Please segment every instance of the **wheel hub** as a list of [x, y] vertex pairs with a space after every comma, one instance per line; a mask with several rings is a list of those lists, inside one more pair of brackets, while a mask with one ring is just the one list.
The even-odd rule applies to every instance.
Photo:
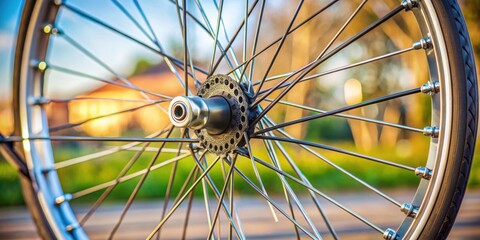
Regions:
[[238, 83], [225, 75], [218, 74], [210, 77], [199, 88], [197, 96], [186, 97], [182, 96], [174, 98], [171, 103], [169, 109], [169, 116], [173, 125], [183, 128], [189, 128], [193, 130], [200, 140], [200, 144], [211, 153], [222, 154], [229, 152], [239, 145], [244, 145], [244, 140], [243, 133], [249, 129], [249, 101]]

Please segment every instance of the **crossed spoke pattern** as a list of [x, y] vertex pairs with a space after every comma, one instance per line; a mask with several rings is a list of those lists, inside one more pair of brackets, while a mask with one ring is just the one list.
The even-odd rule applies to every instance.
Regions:
[[[290, 235], [299, 239], [305, 236], [316, 239], [328, 236], [338, 240], [340, 235], [323, 204], [331, 204], [341, 211], [364, 223], [367, 227], [386, 237], [400, 224], [389, 226], [364, 218], [360, 213], [321, 190], [323, 185], [304, 170], [310, 166], [321, 166], [381, 198], [402, 216], [413, 217], [414, 211], [402, 202], [341, 163], [343, 159], [371, 164], [386, 169], [399, 169], [409, 175], [417, 182], [428, 180], [427, 161], [407, 163], [333, 145], [300, 135], [293, 134], [288, 130], [300, 125], [306, 128], [325, 119], [368, 125], [375, 129], [394, 129], [408, 136], [436, 136], [435, 128], [424, 126], [410, 126], [401, 121], [393, 122], [364, 114], [368, 107], [383, 108], [389, 104], [402, 104], [423, 93], [433, 94], [436, 90], [435, 85], [396, 84], [397, 88], [371, 97], [328, 109], [307, 101], [299, 102], [291, 97], [297, 88], [344, 76], [338, 73], [349, 73], [358, 68], [375, 67], [386, 61], [398, 61], [404, 56], [425, 55], [426, 50], [432, 47], [429, 39], [413, 35], [410, 47], [396, 49], [337, 67], [328, 64], [350, 49], [361, 44], [361, 38], [380, 33], [380, 28], [399, 17], [414, 18], [405, 4], [398, 3], [383, 15], [352, 34], [351, 25], [358, 24], [358, 17], [371, 11], [368, 0], [350, 2], [340, 0], [312, 2], [300, 0], [288, 5], [290, 9], [283, 12], [281, 17], [289, 20], [279, 26], [278, 33], [270, 32], [267, 19], [278, 6], [265, 0], [246, 0], [239, 6], [223, 0], [199, 1], [173, 0], [165, 1], [165, 8], [171, 10], [170, 23], [166, 24], [154, 17], [146, 4], [139, 0], [126, 1], [112, 0], [111, 4], [133, 29], [125, 29], [69, 1], [51, 3], [61, 10], [56, 21], [46, 25], [41, 31], [52, 39], [62, 40], [65, 46], [78, 52], [93, 64], [109, 73], [108, 77], [97, 76], [80, 67], [76, 69], [48, 61], [49, 58], [33, 61], [47, 83], [56, 74], [82, 79], [87, 82], [135, 93], [126, 97], [96, 96], [85, 95], [62, 97], [42, 92], [31, 103], [46, 112], [61, 105], [113, 103], [122, 106], [114, 111], [98, 111], [93, 115], [72, 121], [48, 124], [48, 135], [32, 133], [27, 136], [11, 136], [5, 141], [28, 141], [51, 142], [55, 152], [73, 141], [81, 146], [93, 146], [93, 151], [55, 161], [46, 171], [70, 172], [77, 167], [89, 164], [116, 164], [120, 166], [108, 180], [79, 189], [64, 187], [65, 193], [55, 199], [57, 206], [66, 203], [73, 205], [82, 199], [94, 199], [89, 209], [70, 224], [76, 228], [83, 227], [88, 231], [89, 223], [96, 213], [114, 193], [127, 189], [129, 193], [119, 216], [111, 228], [107, 238], [114, 239], [127, 223], [128, 212], [135, 204], [135, 199], [149, 191], [162, 193], [160, 210], [155, 213], [158, 219], [146, 237], [160, 239], [167, 234], [169, 224], [179, 217], [184, 230], [176, 236], [188, 239], [197, 203], [201, 202], [206, 224], [205, 236], [209, 239], [233, 238], [246, 239], [251, 233], [243, 220], [242, 207], [237, 195], [237, 183], [248, 187], [248, 192], [260, 198], [270, 214], [269, 219], [275, 222], [288, 223], [291, 227]], [[193, 96], [207, 77], [218, 73], [227, 75], [239, 82], [251, 102], [249, 111], [253, 112], [249, 131], [245, 131], [243, 141], [235, 150], [218, 156], [203, 148], [193, 131], [158, 123], [156, 130], [131, 133], [119, 133], [115, 136], [94, 135], [82, 130], [93, 124], [141, 112], [149, 112], [149, 116], [160, 115], [163, 123], [168, 122], [167, 104], [176, 96]], [[156, 79], [147, 85], [137, 85], [136, 81], [104, 59], [74, 34], [67, 23], [62, 26], [63, 15], [86, 21], [155, 55], [172, 78], [172, 86], [148, 89], [148, 86], [166, 84], [166, 80]], [[334, 25], [331, 35], [320, 32], [321, 46], [294, 46], [299, 48], [308, 47], [313, 56], [306, 62], [286, 68], [282, 67], [290, 52], [295, 38], [301, 38], [303, 33], [345, 6], [349, 6], [340, 24]], [[176, 32], [179, 51], [171, 47], [165, 36], [167, 31]], [[277, 112], [301, 111], [293, 118], [279, 117]], [[409, 79], [407, 74], [399, 81], [427, 83], [428, 79]], [[233, 5], [237, 10], [235, 17], [227, 17]], [[308, 206], [314, 206], [314, 213], [307, 210]], [[176, 92], [166, 88], [181, 89]]]

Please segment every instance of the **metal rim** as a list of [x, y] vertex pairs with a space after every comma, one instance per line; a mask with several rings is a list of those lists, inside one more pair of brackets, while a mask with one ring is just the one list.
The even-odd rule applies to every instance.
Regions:
[[[32, 100], [41, 90], [39, 84], [35, 82], [43, 77], [43, 71], [31, 67], [31, 61], [24, 61], [22, 68], [20, 106], [23, 148], [26, 152], [27, 163], [40, 190], [39, 197], [44, 206], [44, 211], [48, 218], [55, 233], [61, 236], [73, 236], [82, 238], [87, 236], [77, 222], [68, 202], [69, 195], [64, 194], [56, 173], [50, 139], [55, 141], [55, 137], [50, 137], [48, 122], [43, 107], [37, 103], [32, 104]], [[439, 190], [445, 169], [445, 158], [447, 154], [451, 127], [451, 101], [451, 89], [449, 75], [449, 67], [444, 42], [435, 11], [430, 1], [420, 1], [420, 8], [413, 8], [425, 39], [429, 37], [433, 42], [433, 52], [427, 57], [430, 64], [430, 76], [438, 76], [442, 92], [434, 96], [432, 109], [438, 110], [438, 115], [432, 114], [432, 126], [437, 126], [441, 129], [439, 135], [432, 139], [431, 147], [435, 145], [439, 148], [431, 148], [426, 167], [430, 168], [434, 173], [430, 181], [422, 180], [414, 200], [412, 204], [421, 206], [418, 210], [417, 217], [412, 223], [411, 219], [404, 221], [398, 228], [397, 234], [401, 236], [417, 236], [425, 225]], [[43, 56], [38, 56], [39, 42], [47, 44], [49, 35], [40, 36], [38, 29], [42, 29], [44, 22], [54, 22], [55, 14], [49, 12], [48, 16], [54, 18], [46, 20], [36, 16], [42, 16], [42, 11], [50, 11], [52, 3], [48, 1], [39, 1], [32, 17], [33, 21], [27, 35], [23, 59], [39, 60]], [[251, 151], [248, 146], [246, 149], [239, 149], [236, 153], [253, 159]], [[276, 136], [261, 135], [257, 133], [256, 135], [273, 142]], [[257, 123], [268, 127], [273, 128], [274, 122], [265, 121]], [[258, 85], [251, 83], [249, 87], [247, 83], [244, 88], [248, 89]], [[68, 3], [59, 3], [61, 8], [68, 7]], [[314, 233], [309, 233], [304, 232], [311, 237], [319, 237]], [[35, 63], [37, 68], [43, 63], [48, 64], [41, 61]], [[377, 227], [384, 235], [388, 231]], [[434, 129], [430, 129], [432, 136], [436, 134]], [[249, 136], [245, 135], [247, 139], [254, 137], [255, 133]], [[404, 4], [411, 3], [417, 1], [404, 1]], [[43, 41], [33, 41], [43, 38]], [[424, 133], [431, 134], [426, 129]], [[183, 62], [187, 67], [187, 61]], [[234, 159], [229, 162], [233, 163]], [[250, 94], [247, 90], [246, 94]]]

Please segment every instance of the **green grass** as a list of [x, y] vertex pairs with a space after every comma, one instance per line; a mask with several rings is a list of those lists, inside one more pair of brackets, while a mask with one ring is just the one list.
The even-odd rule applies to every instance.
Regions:
[[[374, 186], [381, 188], [396, 188], [415, 187], [419, 179], [410, 172], [393, 167], [389, 167], [356, 158], [325, 151], [318, 151], [333, 162]], [[122, 152], [106, 158], [102, 158], [87, 164], [81, 164], [58, 171], [65, 191], [70, 193], [90, 187], [101, 182], [109, 181], [115, 178], [134, 153]], [[296, 147], [286, 148], [291, 156], [295, 156], [296, 164], [311, 181], [313, 185], [323, 191], [339, 191], [364, 189], [361, 185], [351, 180], [348, 176], [341, 174], [336, 170], [311, 154]], [[14, 169], [0, 158], [0, 188], [2, 192], [0, 196], [0, 206], [18, 205], [23, 203], [18, 176]], [[173, 165], [168, 165], [160, 170], [152, 171], [142, 187], [137, 198], [142, 199], [156, 198], [164, 195], [171, 170]], [[367, 152], [368, 155], [375, 156], [384, 159], [389, 159], [412, 166], [421, 166], [423, 156], [415, 153], [409, 156], [390, 148], [379, 148], [374, 151]], [[270, 194], [282, 193], [282, 185], [276, 173], [262, 166], [258, 166], [258, 170], [261, 174], [263, 183], [268, 190]], [[178, 192], [194, 164], [193, 159], [180, 161], [177, 170], [177, 177], [173, 189], [174, 193]], [[128, 198], [139, 178], [121, 184], [112, 192], [109, 202]], [[473, 163], [469, 181], [469, 187], [480, 187], [480, 156], [477, 154]], [[240, 169], [257, 185], [257, 182], [250, 159], [238, 158], [236, 166]], [[69, 159], [71, 155], [80, 156], [88, 152], [77, 146], [62, 150], [55, 153], [57, 159]], [[129, 173], [145, 168], [154, 156], [154, 151], [142, 155], [131, 169]], [[254, 190], [237, 175], [235, 179], [235, 187], [238, 193], [254, 194]], [[212, 171], [211, 177], [219, 186], [223, 186], [222, 168], [219, 163]], [[281, 165], [290, 175], [296, 175], [285, 160], [281, 158]], [[102, 191], [80, 198], [80, 201], [87, 201], [97, 198]], [[258, 152], [258, 157], [270, 163], [267, 152]], [[339, 147], [351, 150], [355, 150], [351, 144], [335, 144]], [[160, 155], [157, 163], [174, 156], [173, 154]], [[294, 189], [302, 189], [298, 184], [289, 181]], [[201, 186], [196, 191], [197, 195], [201, 194]], [[225, 170], [228, 171], [228, 167], [225, 163]], [[278, 157], [281, 153], [277, 152]]]

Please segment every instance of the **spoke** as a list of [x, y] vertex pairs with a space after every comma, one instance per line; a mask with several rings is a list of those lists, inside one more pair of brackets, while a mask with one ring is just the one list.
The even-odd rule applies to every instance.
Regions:
[[[308, 215], [303, 207], [294, 191], [293, 191], [283, 175], [277, 174], [281, 180], [284, 190], [285, 197], [291, 209], [292, 214], [292, 218], [295, 219], [293, 209], [291, 204], [290, 195], [293, 199], [293, 200], [297, 206], [303, 216], [311, 228], [318, 239], [322, 239], [317, 229]], [[267, 149], [268, 154], [270, 159], [276, 168], [277, 168], [281, 171], [283, 171], [280, 164], [274, 148], [273, 147], [272, 143], [269, 141], [263, 140], [265, 141], [263, 141]], [[295, 226], [295, 230], [298, 237], [298, 230]]]
[[[66, 160], [59, 162], [54, 164], [54, 168], [58, 170], [59, 169], [78, 164], [82, 163], [96, 159], [113, 154], [118, 152], [127, 150], [136, 151], [148, 151], [148, 146], [139, 148], [134, 148], [141, 143], [139, 142], [133, 142], [121, 146], [115, 147], [110, 148], [105, 150], [90, 154], [79, 157]], [[163, 134], [169, 130], [165, 130], [165, 129], [150, 135], [146, 137], [148, 138], [157, 137]]]
[[[340, 1], [338, 0], [334, 0], [330, 2], [324, 7], [319, 10], [303, 21], [299, 24], [292, 28], [293, 29], [288, 32], [288, 34], [290, 34], [294, 32], [302, 26], [310, 21], [318, 15], [336, 3]], [[257, 53], [256, 53], [245, 62], [240, 65], [236, 68], [229, 72], [227, 75], [231, 74], [234, 71], [238, 70], [239, 68], [249, 64], [258, 56], [266, 51], [277, 43], [281, 41], [282, 37], [280, 37], [274, 41]]]
[[[221, 201], [222, 205], [222, 208], [224, 211], [234, 229], [236, 234], [239, 239], [245, 239], [245, 237], [243, 233], [243, 231], [240, 220], [238, 218], [238, 214], [236, 214], [238, 224], [235, 224], [235, 220], [233, 218], [233, 213], [229, 212], [228, 209], [223, 201]], [[204, 179], [205, 179], [207, 184], [208, 184], [215, 195], [216, 199], [218, 200], [220, 196], [220, 192], [217, 188], [210, 176], [207, 174]], [[197, 157], [192, 155], [198, 167], [203, 171], [205, 171], [203, 166], [200, 161]], [[211, 220], [211, 216], [209, 215], [209, 211], [207, 211], [207, 218], [208, 216]], [[209, 226], [212, 226], [211, 221], [210, 219], [209, 222]], [[204, 164], [207, 164], [206, 160]]]
[[[160, 51], [164, 52], [164, 49], [159, 40], [153, 29], [151, 24], [141, 6], [138, 0], [134, 0], [134, 3], [138, 11], [141, 15], [144, 21], [148, 28], [150, 33], [153, 37], [153, 39], [150, 38], [153, 43], [160, 49]], [[163, 58], [171, 72], [172, 72], [183, 87], [185, 88], [184, 82], [183, 82], [181, 77], [174, 65], [170, 59], [166, 57], [163, 57]], [[196, 77], [195, 71], [193, 68], [191, 74], [196, 82], [197, 81], [198, 81]], [[188, 70], [184, 72], [188, 73]], [[193, 66], [193, 64], [190, 65]]]
[[[145, 173], [142, 174], [141, 179], [140, 179], [135, 187], [123, 209], [121, 214], [114, 227], [110, 234], [109, 239], [113, 239], [114, 236], [123, 221], [124, 218], [130, 208], [131, 205], [136, 197], [138, 193], [138, 192], [143, 185], [151, 170], [150, 171], [151, 168], [155, 163], [161, 154], [162, 153], [162, 149], [165, 145], [166, 143], [164, 142], [149, 163]], [[169, 138], [172, 133], [175, 127], [171, 127], [168, 132], [166, 137]]]
[[[318, 153], [305, 146], [309, 146], [318, 147], [322, 145], [295, 139], [290, 136], [286, 136], [290, 138], [289, 139], [267, 136], [261, 136], [267, 139], [279, 141], [283, 141], [297, 144], [308, 151], [312, 154], [319, 158], [326, 163], [348, 176], [352, 178], [356, 181], [377, 194], [401, 208], [401, 204], [395, 200], [379, 190], [360, 179], [344, 169], [334, 163]], [[408, 168], [407, 170], [415, 171], [415, 168]], [[385, 163], [389, 162], [381, 160]]]
[[[96, 97], [76, 97], [72, 98], [43, 98], [39, 101], [47, 103], [53, 102], [56, 103], [66, 103], [74, 101], [109, 101], [124, 102], [143, 103], [147, 103], [151, 102], [150, 100], [142, 99], [126, 99], [116, 98]], [[159, 101], [166, 102], [169, 100], [152, 100], [157, 102]]]
[[[274, 141], [275, 144], [287, 161], [297, 175], [306, 185], [313, 187], [309, 180], [308, 180], [302, 172], [297, 166], [294, 162], [290, 155], [288, 153], [280, 143], [279, 141]], [[324, 211], [320, 204], [320, 203], [316, 197], [314, 192], [310, 190], [308, 190], [311, 197], [314, 203], [321, 215], [330, 232], [334, 238], [334, 239], [338, 239], [338, 237], [334, 229]], [[264, 120], [261, 121], [262, 126], [263, 128], [263, 124]], [[268, 127], [268, 123], [264, 123], [267, 125]]]
[[282, 37], [278, 46], [271, 61], [268, 66], [263, 78], [254, 97], [257, 97], [259, 92], [260, 92], [264, 83], [266, 78], [267, 78], [270, 71], [280, 51], [281, 50], [290, 30], [291, 30], [292, 27], [300, 11], [304, 1], [300, 0], [297, 6], [293, 16], [287, 28], [287, 29]]
[[419, 87], [414, 89], [407, 90], [399, 92], [385, 96], [380, 97], [371, 99], [366, 101], [333, 110], [322, 113], [312, 115], [298, 119], [268, 127], [264, 129], [258, 131], [253, 134], [258, 135], [276, 129], [281, 128], [295, 124], [304, 122], [325, 117], [354, 109], [370, 105], [375, 104], [386, 101], [414, 94], [422, 92]]
[[[381, 125], [388, 126], [405, 130], [415, 132], [423, 133], [425, 131], [422, 129], [416, 128], [408, 126], [392, 123], [374, 119], [358, 116], [346, 114], [335, 114], [331, 116], [338, 117], [348, 119], [352, 119], [367, 122], [373, 123]], [[286, 101], [281, 100], [277, 102], [280, 104], [291, 106], [297, 108], [306, 110], [319, 113], [324, 113], [328, 112], [328, 111], [315, 108], [303, 105], [293, 103]], [[266, 101], [272, 101], [274, 100], [266, 98]]]
[[[252, 150], [250, 143], [250, 139], [247, 134], [246, 131], [244, 134], [245, 140], [247, 144], [247, 149], [249, 153], [250, 158], [254, 172], [260, 187], [266, 196], [268, 196], [268, 194], [263, 184], [263, 182], [260, 175], [254, 160], [253, 157], [254, 156]], [[278, 218], [276, 214], [272, 205], [267, 200], [267, 203], [270, 209], [272, 215], [276, 223], [277, 221], [278, 223]]]
[[[313, 239], [317, 238], [309, 232], [295, 220], [291, 217], [272, 199], [268, 196], [251, 181], [244, 173], [240, 171], [237, 167], [233, 166], [234, 169], [240, 177], [244, 179], [245, 182], [251, 186], [251, 188], [261, 195], [266, 200], [271, 203], [273, 207], [274, 207], [281, 213], [299, 229], [311, 238]], [[241, 153], [240, 154], [242, 155], [247, 158], [248, 158], [248, 156]], [[226, 161], [228, 164], [232, 166], [231, 162]]]
[[152, 42], [156, 42], [155, 41], [146, 31], [139, 23], [129, 12], [118, 0], [112, 0], [112, 1], [130, 21]]
[[189, 94], [188, 76], [187, 72], [188, 68], [187, 66], [188, 58], [188, 53], [187, 38], [188, 40], [187, 31], [187, 25], [186, 12], [187, 8], [186, 4], [186, 0], [182, 0], [182, 6], [184, 10], [183, 12], [182, 10], [182, 18], [180, 14], [180, 9], [178, 0], [176, 0], [177, 10], [178, 17], [180, 26], [181, 26], [182, 32], [183, 41], [184, 59], [183, 64], [184, 62], [185, 76], [184, 74], [185, 88], [185, 96], [188, 96]]
[[[259, 115], [252, 123], [256, 123], [262, 117], [275, 105], [276, 101], [280, 100], [284, 96], [303, 78], [310, 72], [323, 62], [325, 61], [343, 49], [383, 23], [404, 9], [404, 5], [400, 5], [400, 6], [368, 26], [358, 33], [329, 52], [324, 56], [313, 62], [301, 73], [296, 78], [292, 83], [292, 84], [285, 89], [275, 98], [274, 102], [270, 103]], [[289, 78], [286, 78], [274, 87], [270, 89], [267, 93], [260, 97], [258, 97], [252, 105], [254, 107], [261, 101], [273, 92], [279, 86], [286, 82]]]
[[50, 128], [49, 127], [50, 132], [54, 132], [71, 128], [80, 126], [89, 122], [100, 119], [114, 116], [125, 113], [131, 112], [148, 107], [156, 105], [158, 102], [154, 101], [156, 102], [146, 104], [139, 106], [111, 113], [97, 116], [77, 122], [73, 123], [63, 124], [65, 125], [54, 126]]
[[[148, 169], [143, 169], [130, 174], [124, 176], [116, 180], [109, 181], [80, 191], [78, 191], [72, 194], [72, 199], [76, 199], [90, 194], [101, 190], [112, 186], [117, 184], [122, 183], [140, 176], [147, 172]], [[161, 168], [173, 163], [181, 160], [190, 156], [189, 152], [188, 154], [184, 154], [177, 157], [172, 158], [161, 163], [156, 164], [150, 168], [149, 167], [149, 171], [153, 171]]]
[[247, 0], [245, 0], [245, 6], [244, 19], [245, 25], [244, 32], [244, 36], [243, 43], [244, 41], [243, 48], [242, 61], [245, 62], [246, 60], [247, 49], [248, 37], [248, 11], [249, 1]]
[[[230, 211], [232, 215], [232, 217], [235, 217], [234, 202], [234, 181], [235, 175], [236, 174], [232, 173], [230, 181], [229, 192], [229, 201]], [[233, 226], [234, 225], [230, 224], [229, 231], [229, 235], [228, 239], [231, 240], [233, 239]], [[236, 161], [237, 157], [238, 159], [238, 154], [235, 154], [233, 161]]]
[[[414, 47], [404, 49], [400, 50], [390, 53], [382, 55], [362, 61], [355, 63], [343, 66], [322, 72], [315, 74], [310, 75], [303, 78], [298, 81], [298, 83], [324, 76], [338, 72], [356, 67], [381, 60], [395, 56], [409, 52], [413, 50], [418, 50]], [[296, 72], [290, 72], [267, 78], [266, 82], [290, 76], [296, 74]], [[277, 90], [290, 86], [293, 83], [284, 83], [279, 86], [274, 88]], [[260, 92], [260, 96], [270, 91], [272, 88]], [[257, 85], [261, 82], [259, 80], [252, 85]]]
[[[176, 174], [178, 165], [178, 162], [175, 162], [170, 173], [170, 175], [165, 195], [164, 200], [161, 217], [160, 216], [160, 220], [164, 218], [168, 205], [168, 204], [175, 179]], [[177, 156], [179, 156], [181, 152], [182, 146], [182, 144], [180, 143], [177, 150]], [[186, 130], [187, 132], [186, 128], [183, 132], [182, 136], [186, 138]], [[157, 234], [157, 239], [161, 238], [160, 237], [160, 232], [161, 234], [160, 230]], [[186, 220], [187, 218], [188, 220], [188, 214], [187, 216]]]
[[[204, 21], [207, 25], [209, 29], [206, 29], [207, 33], [214, 39], [219, 34], [216, 34], [204, 9], [200, 1], [196, 0], [195, 1], [196, 5], [200, 12]], [[226, 51], [223, 47], [219, 40], [218, 41], [217, 39], [216, 44], [221, 52], [226, 55]], [[232, 56], [234, 62], [238, 65], [238, 62], [235, 53], [232, 49], [228, 49], [229, 52]], [[228, 56], [226, 58], [228, 64], [230, 68], [234, 69], [234, 66], [232, 62]], [[214, 4], [218, 11], [220, 10], [215, 0], [213, 0]], [[236, 72], [234, 75], [235, 76], [238, 81], [239, 77]], [[225, 36], [228, 42], [228, 37], [225, 30]], [[213, 73], [212, 67], [210, 67], [210, 73]], [[220, 19], [220, 23], [224, 23], [221, 17]], [[211, 75], [213, 74], [209, 74], [209, 76]]]
[[345, 29], [351, 22], [353, 19], [363, 7], [366, 3], [369, 0], [363, 0], [356, 9], [350, 16], [342, 26], [337, 32], [334, 36], [324, 48], [316, 60], [320, 59], [332, 45], [337, 39]]
[[[110, 194], [117, 185], [118, 185], [120, 178], [124, 177], [125, 175], [130, 169], [133, 165], [145, 151], [145, 149], [151, 144], [149, 143], [145, 143], [140, 150], [135, 153], [135, 154], [124, 167], [118, 175], [115, 180], [116, 184], [109, 187], [105, 190], [102, 194], [95, 202], [85, 215], [79, 222], [82, 227], [86, 222], [95, 212]], [[159, 136], [165, 131], [160, 131], [160, 132], [154, 135]]]
[[[173, 202], [173, 204], [177, 203], [179, 200], [180, 196], [185, 192], [187, 187], [190, 182], [190, 181], [194, 181], [191, 179], [194, 179], [198, 177], [198, 167], [194, 166], [188, 175], [181, 188], [177, 196]], [[165, 217], [166, 210], [166, 208], [164, 212], [162, 209], [162, 213], [160, 221]], [[157, 239], [159, 239], [161, 234], [161, 228], [157, 233]], [[205, 154], [207, 152], [205, 152], [201, 154]], [[190, 150], [188, 153], [189, 153], [190, 156]]]
[[125, 137], [99, 137], [77, 136], [53, 136], [45, 137], [37, 136], [27, 137], [15, 136], [11, 136], [7, 138], [6, 137], [5, 142], [17, 142], [33, 140], [39, 140], [62, 141], [94, 141], [117, 142], [186, 142], [195, 143], [200, 141], [198, 139], [182, 138], [147, 138]]
[[[122, 81], [129, 86], [133, 87], [137, 87], [132, 83], [130, 81], [130, 80], [125, 77], [124, 76], [113, 69], [107, 64], [101, 60], [79, 43], [66, 34], [62, 32], [61, 31], [61, 36], [70, 44], [79, 50], [95, 62], [104, 68], [116, 77]], [[152, 100], [149, 96], [142, 92], [139, 93], [148, 100]], [[161, 106], [157, 105], [161, 110], [168, 114], [166, 110]], [[164, 95], [161, 96], [168, 99], [171, 99], [172, 97]]]
[[[293, 143], [301, 145], [310, 146], [323, 149], [340, 153], [352, 156], [383, 164], [399, 168], [410, 171], [415, 171], [415, 168], [401, 164], [369, 156], [341, 149], [326, 145], [295, 139], [291, 137], [284, 138], [271, 136], [266, 136], [261, 135], [252, 137], [253, 138], [281, 141], [286, 142]], [[284, 131], [280, 132], [284, 135], [286, 134]]]
[[[61, 5], [73, 12], [86, 19], [106, 28], [132, 41], [137, 43], [142, 46], [160, 55], [169, 59], [174, 62], [174, 64], [181, 68], [183, 68], [183, 61], [182, 61], [163, 52], [148, 45], [132, 36], [129, 35], [117, 29], [98, 19], [79, 9], [75, 7], [65, 3]], [[195, 67], [196, 70], [201, 72], [205, 74], [209, 73], [208, 72], [204, 70], [197, 67]], [[186, 69], [182, 69], [186, 71], [188, 70]]]
[[[384, 230], [362, 217], [346, 207], [336, 201], [327, 195], [315, 188], [307, 185], [300, 180], [284, 172], [279, 170], [273, 166], [255, 157], [255, 161], [264, 166], [284, 176], [306, 188], [311, 190], [322, 197], [335, 205], [348, 213], [372, 228], [377, 231], [383, 234]], [[243, 177], [258, 193], [262, 194], [260, 190], [252, 183], [248, 179], [246, 176], [237, 169], [235, 169], [239, 175]], [[248, 157], [246, 152], [239, 151], [238, 153], [243, 156]], [[315, 238], [311, 234], [310, 237]], [[277, 208], [279, 211], [281, 210]]]
[[[80, 72], [70, 69], [48, 64], [48, 69], [57, 71], [77, 76], [93, 80], [98, 81], [117, 86], [129, 89], [138, 91], [139, 92], [144, 93], [163, 98], [165, 98], [164, 94], [161, 94], [147, 90], [139, 88], [138, 87], [120, 83], [115, 81], [107, 80], [94, 76], [84, 73]], [[145, 100], [150, 102], [156, 100]], [[172, 97], [165, 97], [167, 98], [171, 98]]]
[[209, 68], [209, 72], [213, 71], [212, 70], [215, 59], [216, 52], [218, 40], [220, 29], [220, 25], [222, 16], [223, 8], [223, 0], [220, 0], [220, 3], [218, 12], [216, 29], [215, 33], [213, 51], [212, 56]]
[[[253, 44], [252, 53], [251, 55], [254, 56], [256, 52], [258, 41], [259, 38], [261, 25], [263, 17], [266, 0], [263, 0], [261, 5], [258, 18], [256, 27], [254, 40]], [[251, 62], [249, 76], [247, 79], [251, 80], [249, 82], [250, 86], [253, 80], [253, 73], [255, 64], [254, 63], [254, 59], [252, 59]], [[244, 73], [246, 69], [247, 68], [248, 64], [245, 66], [244, 67]], [[243, 64], [246, 62], [246, 59], [244, 59]], [[243, 77], [243, 73], [242, 76], [240, 77]]]
[[[211, 239], [219, 214], [222, 203], [224, 198], [226, 194], [227, 188], [229, 184], [231, 178], [234, 171], [232, 170], [234, 170], [233, 166], [235, 166], [236, 160], [236, 158], [234, 158], [230, 167], [229, 174], [228, 172], [227, 177], [225, 181], [224, 186], [220, 195], [217, 206], [215, 211], [212, 225], [211, 225], [207, 239]], [[230, 220], [233, 221], [233, 218]], [[220, 234], [219, 237], [220, 239]]]
[[[212, 70], [209, 75], [210, 75], [214, 72], [215, 72], [221, 61], [225, 56], [226, 52], [227, 51], [229, 50], [233, 43], [243, 27], [245, 23], [245, 21], [242, 21], [242, 22], [236, 31], [232, 38], [227, 45], [219, 58], [216, 62]], [[252, 5], [249, 10], [248, 15], [249, 16], [255, 7], [258, 2], [258, 0], [255, 0], [255, 1]]]
[[[189, 196], [187, 207], [187, 213], [185, 215], [184, 228], [183, 226], [182, 238], [180, 239], [186, 239], [186, 236], [188, 224], [190, 218], [190, 214], [192, 207], [192, 205], [194, 197], [194, 191], [192, 191]], [[158, 237], [161, 235], [157, 235], [157, 239], [161, 239]]]
[[153, 237], [157, 232], [164, 224], [170, 217], [185, 199], [195, 188], [200, 182], [219, 160], [221, 158], [217, 157], [214, 161], [200, 176], [192, 185], [186, 192], [172, 208], [166, 216], [155, 228], [149, 235], [146, 239], [152, 239]]

